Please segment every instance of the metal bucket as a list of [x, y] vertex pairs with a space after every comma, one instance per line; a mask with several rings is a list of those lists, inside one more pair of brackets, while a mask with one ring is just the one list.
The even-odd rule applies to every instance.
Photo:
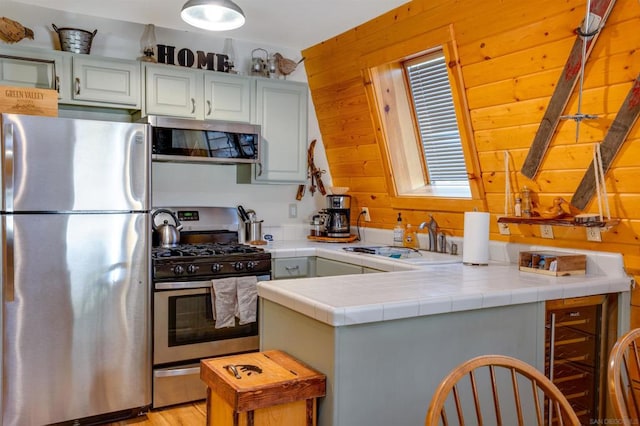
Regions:
[[91, 46], [93, 38], [97, 34], [97, 29], [92, 33], [88, 31], [79, 29], [69, 28], [58, 28], [55, 24], [51, 24], [53, 28], [58, 34], [60, 42], [61, 50], [75, 53], [88, 54], [90, 53]]

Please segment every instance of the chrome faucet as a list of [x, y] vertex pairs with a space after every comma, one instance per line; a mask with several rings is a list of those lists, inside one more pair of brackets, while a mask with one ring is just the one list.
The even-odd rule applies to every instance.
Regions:
[[429, 215], [431, 221], [425, 221], [420, 224], [418, 229], [421, 230], [426, 227], [428, 231], [429, 245], [428, 251], [437, 252], [437, 232], [438, 226], [435, 220], [432, 215]]

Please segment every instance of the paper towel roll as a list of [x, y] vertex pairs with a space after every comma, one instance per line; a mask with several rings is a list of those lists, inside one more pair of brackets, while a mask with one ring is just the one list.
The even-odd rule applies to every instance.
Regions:
[[487, 265], [489, 260], [489, 221], [490, 215], [486, 212], [464, 212], [463, 262], [464, 264], [479, 265]]

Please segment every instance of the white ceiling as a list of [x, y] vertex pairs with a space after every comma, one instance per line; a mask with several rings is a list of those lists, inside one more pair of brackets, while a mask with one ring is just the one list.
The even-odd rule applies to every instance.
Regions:
[[[403, 4], [409, 0], [234, 0], [245, 12], [247, 21], [243, 27], [219, 34], [239, 40], [258, 41], [264, 44], [288, 47], [299, 50], [312, 46], [348, 30]], [[144, 24], [152, 23], [160, 27], [197, 33], [202, 31], [182, 22], [179, 16], [182, 6], [186, 0], [13, 0], [19, 3], [29, 4], [69, 12]]]

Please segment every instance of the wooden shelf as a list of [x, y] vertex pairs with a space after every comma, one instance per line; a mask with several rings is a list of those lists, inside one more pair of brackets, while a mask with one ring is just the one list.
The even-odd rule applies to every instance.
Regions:
[[573, 217], [560, 218], [554, 219], [549, 219], [537, 217], [526, 218], [522, 217], [512, 217], [504, 216], [498, 218], [498, 223], [513, 223], [517, 224], [540, 225], [565, 226], [592, 227], [599, 227], [608, 229], [619, 224], [620, 220], [618, 219], [612, 219], [605, 221], [582, 223], [576, 223]]

